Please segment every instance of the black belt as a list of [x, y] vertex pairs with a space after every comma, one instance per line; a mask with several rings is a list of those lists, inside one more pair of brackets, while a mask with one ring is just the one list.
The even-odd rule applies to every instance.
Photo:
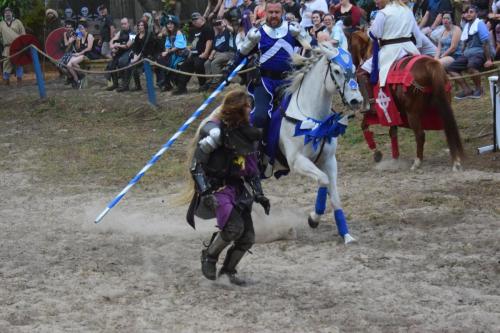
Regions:
[[288, 72], [281, 72], [263, 69], [264, 68], [260, 68], [260, 72], [262, 77], [266, 77], [275, 80], [281, 80], [285, 79], [288, 75]]
[[399, 38], [384, 40], [380, 40], [380, 47], [393, 44], [398, 44], [408, 42], [412, 42], [416, 45], [416, 41], [414, 37], [413, 36], [411, 37], [407, 37]]

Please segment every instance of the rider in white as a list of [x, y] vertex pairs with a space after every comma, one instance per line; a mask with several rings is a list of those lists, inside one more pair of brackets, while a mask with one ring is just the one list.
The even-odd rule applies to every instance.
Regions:
[[[421, 34], [412, 12], [401, 0], [379, 0], [378, 3], [380, 9], [377, 13], [369, 32], [372, 38], [378, 40], [380, 47], [378, 55], [379, 70], [378, 75], [381, 88], [385, 86], [387, 75], [392, 64], [396, 61], [407, 55], [416, 55], [420, 54], [419, 50], [417, 46], [421, 44]], [[357, 74], [358, 80], [360, 82], [365, 100], [373, 104], [373, 91], [371, 83], [376, 83], [376, 75], [372, 75], [370, 83], [370, 73], [377, 70], [372, 57], [363, 64]]]

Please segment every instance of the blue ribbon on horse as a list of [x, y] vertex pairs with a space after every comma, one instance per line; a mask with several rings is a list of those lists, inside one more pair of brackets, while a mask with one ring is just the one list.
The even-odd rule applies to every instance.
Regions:
[[304, 146], [311, 142], [313, 146], [315, 152], [322, 141], [322, 140], [326, 140], [330, 144], [332, 139], [344, 134], [346, 130], [347, 124], [340, 122], [341, 116], [339, 113], [334, 113], [323, 121], [319, 121], [314, 119], [308, 118], [306, 121], [313, 122], [315, 125], [311, 128], [301, 128], [304, 122], [305, 121], [300, 122], [296, 124], [294, 136], [305, 136], [304, 141]]
[[378, 81], [379, 77], [379, 52], [380, 48], [379, 46], [378, 39], [370, 32], [369, 31], [369, 35], [373, 42], [373, 47], [372, 66], [372, 70], [370, 76], [370, 83], [375, 85]]

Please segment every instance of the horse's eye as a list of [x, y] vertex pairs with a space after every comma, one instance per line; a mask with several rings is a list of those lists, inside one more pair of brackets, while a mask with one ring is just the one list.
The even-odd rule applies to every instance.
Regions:
[[335, 69], [334, 72], [335, 74], [340, 75], [341, 74], [339, 70], [337, 69]]

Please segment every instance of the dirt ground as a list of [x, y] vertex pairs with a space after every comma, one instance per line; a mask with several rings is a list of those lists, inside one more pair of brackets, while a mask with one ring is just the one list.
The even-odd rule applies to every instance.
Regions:
[[100, 82], [90, 82], [89, 88], [74, 92], [56, 80], [47, 84], [49, 99], [39, 103], [35, 86], [29, 84], [21, 89], [0, 86], [0, 332], [500, 332], [500, 154], [476, 155], [475, 148], [490, 143], [491, 107], [488, 95], [478, 101], [464, 100], [454, 106], [468, 155], [463, 172], [452, 173], [442, 133], [428, 133], [424, 167], [415, 173], [409, 170], [414, 152], [413, 137], [408, 130], [401, 130], [402, 161], [391, 162], [386, 128], [375, 129], [386, 158], [375, 166], [361, 136], [357, 119], [339, 142], [339, 187], [352, 234], [358, 242], [345, 246], [337, 234], [330, 209], [318, 229], [309, 229], [306, 216], [314, 207], [315, 183], [296, 175], [263, 183], [273, 207], [268, 218], [258, 206], [254, 216], [258, 242], [241, 264], [239, 271], [250, 283], [246, 288], [233, 287], [224, 279], [212, 283], [201, 275], [199, 257], [202, 244], [214, 229], [214, 221], [198, 221], [196, 232], [185, 223], [186, 208], [172, 203], [182, 189], [187, 147], [194, 130], [190, 130], [99, 225], [92, 223], [98, 214], [204, 99], [199, 93], [176, 98], [160, 94], [158, 110], [148, 107], [145, 92], [122, 95], [102, 91]]

